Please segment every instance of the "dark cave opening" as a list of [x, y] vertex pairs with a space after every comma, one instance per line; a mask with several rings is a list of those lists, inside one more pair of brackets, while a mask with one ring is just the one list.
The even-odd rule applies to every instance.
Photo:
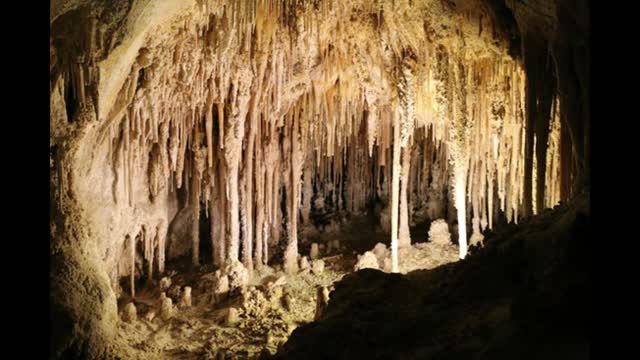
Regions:
[[205, 209], [201, 208], [200, 212], [199, 231], [199, 255], [200, 263], [205, 264], [210, 264], [213, 260], [212, 255], [213, 247], [213, 243], [211, 235], [211, 220], [209, 217], [213, 215]]
[[78, 104], [76, 92], [76, 89], [74, 85], [73, 72], [69, 72], [65, 77], [65, 90], [64, 97], [66, 109], [67, 119], [69, 123], [73, 123], [75, 120], [75, 116], [78, 109]]

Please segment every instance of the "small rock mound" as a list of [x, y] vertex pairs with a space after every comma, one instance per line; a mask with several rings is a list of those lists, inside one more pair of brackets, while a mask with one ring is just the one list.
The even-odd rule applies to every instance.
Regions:
[[135, 306], [133, 302], [129, 302], [131, 303], [126, 304], [122, 312], [122, 320], [126, 322], [131, 322], [137, 320], [137, 311]]
[[319, 275], [323, 273], [324, 272], [325, 264], [323, 260], [313, 260], [312, 263], [312, 271], [315, 275]]
[[379, 269], [379, 264], [378, 260], [376, 256], [373, 252], [369, 251], [367, 251], [362, 255], [358, 256], [358, 260], [354, 267], [354, 271], [356, 271], [367, 268], [375, 269]]
[[162, 298], [161, 307], [161, 318], [166, 321], [172, 317], [173, 317], [174, 312], [173, 303], [172, 299], [169, 297], [163, 297], [164, 293], [162, 293], [161, 298]]
[[444, 219], [437, 219], [431, 223], [430, 229], [428, 233], [429, 241], [435, 244], [442, 245], [446, 245], [451, 244], [451, 235], [449, 231], [448, 225]]
[[312, 243], [311, 245], [310, 256], [309, 254], [310, 259], [314, 260], [319, 258], [319, 247], [317, 243]]
[[310, 265], [308, 260], [306, 256], [304, 256], [300, 258], [299, 265], [300, 270], [303, 271], [310, 269]]
[[187, 286], [186, 286], [183, 291], [181, 295], [181, 298], [179, 304], [179, 308], [187, 308], [192, 306], [191, 287]]
[[373, 253], [376, 257], [378, 261], [379, 267], [382, 268], [384, 267], [384, 259], [388, 257], [390, 255], [386, 245], [382, 243], [377, 243], [373, 249], [372, 251]]

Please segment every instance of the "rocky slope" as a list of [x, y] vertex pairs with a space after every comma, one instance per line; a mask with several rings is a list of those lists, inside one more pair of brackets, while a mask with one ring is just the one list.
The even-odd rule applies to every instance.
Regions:
[[346, 276], [336, 284], [326, 311], [320, 320], [297, 329], [273, 359], [546, 359], [589, 359], [588, 326], [586, 322], [590, 288], [587, 260], [590, 250], [588, 235], [590, 231], [589, 198], [584, 195], [569, 204], [564, 204], [530, 219], [520, 226], [506, 226], [488, 235], [485, 240], [485, 247], [476, 251], [464, 261], [445, 265], [435, 269], [411, 272], [406, 275], [384, 273], [376, 270], [366, 269]]

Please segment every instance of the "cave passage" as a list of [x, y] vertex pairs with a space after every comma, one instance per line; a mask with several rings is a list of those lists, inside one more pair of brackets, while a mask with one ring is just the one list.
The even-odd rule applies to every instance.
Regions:
[[52, 318], [82, 322], [84, 327], [68, 330], [52, 346], [52, 356], [151, 358], [159, 354], [166, 358], [267, 357], [278, 352], [295, 329], [325, 317], [333, 290], [345, 275], [368, 268], [397, 276], [465, 263], [496, 230], [519, 224], [580, 196], [589, 185], [589, 160], [588, 65], [573, 66], [589, 60], [569, 51], [582, 37], [568, 35], [577, 25], [559, 4], [542, 10], [554, 16], [532, 15], [520, 2], [496, 0], [313, 0], [59, 1], [51, 3], [50, 128], [52, 268]]

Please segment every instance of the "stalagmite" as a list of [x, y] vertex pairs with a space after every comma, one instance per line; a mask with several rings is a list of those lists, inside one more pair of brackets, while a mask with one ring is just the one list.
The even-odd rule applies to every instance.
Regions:
[[187, 308], [192, 306], [191, 287], [187, 286], [186, 286], [181, 294], [180, 303], [179, 301], [178, 307], [181, 308]]
[[126, 322], [132, 322], [136, 320], [137, 320], [137, 311], [134, 303], [132, 302], [131, 302], [126, 305], [125, 306], [122, 312], [122, 320]]
[[[161, 297], [161, 308], [160, 312], [161, 314], [161, 318], [166, 321], [173, 317], [174, 313], [174, 309], [172, 300], [170, 297], [162, 296]], [[164, 296], [164, 293], [160, 294]]]
[[306, 256], [302, 256], [300, 259], [299, 263], [299, 267], [301, 271], [308, 270], [310, 269], [310, 264]]
[[319, 275], [323, 273], [325, 268], [325, 264], [323, 260], [318, 260], [320, 259], [316, 260], [312, 260], [311, 265], [312, 272], [316, 275]]
[[451, 244], [451, 236], [448, 227], [448, 225], [444, 219], [437, 219], [432, 222], [429, 230], [428, 235], [429, 241], [442, 246]]
[[319, 258], [319, 248], [317, 243], [312, 243], [311, 246], [309, 257], [310, 259], [314, 260]]
[[377, 257], [372, 251], [368, 251], [363, 254], [358, 256], [358, 259], [354, 267], [354, 272], [359, 270], [368, 268], [375, 269], [379, 269], [379, 263]]

